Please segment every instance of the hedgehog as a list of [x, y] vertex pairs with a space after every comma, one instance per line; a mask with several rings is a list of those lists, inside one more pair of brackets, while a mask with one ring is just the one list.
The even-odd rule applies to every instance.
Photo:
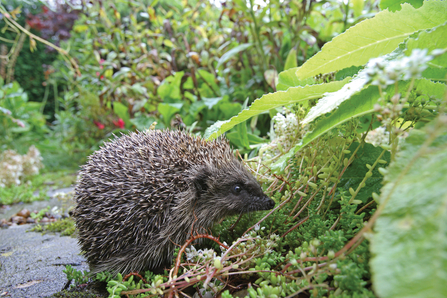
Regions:
[[174, 249], [191, 237], [192, 233], [204, 233], [215, 223], [229, 216], [243, 214], [248, 212], [273, 209], [275, 203], [263, 191], [255, 178], [234, 155], [228, 141], [224, 138], [208, 141], [182, 131], [153, 130], [141, 132], [133, 132], [105, 143], [101, 148], [90, 156], [87, 162], [81, 169], [75, 190], [76, 207], [74, 213], [78, 234], [78, 240], [90, 266], [91, 274], [106, 271], [117, 273], [141, 272], [145, 270], [160, 270], [171, 263]]

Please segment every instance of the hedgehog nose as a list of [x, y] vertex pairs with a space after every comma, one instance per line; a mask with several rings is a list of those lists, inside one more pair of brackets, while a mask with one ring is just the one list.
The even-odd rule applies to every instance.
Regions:
[[275, 203], [272, 199], [267, 196], [266, 196], [262, 199], [264, 199], [266, 208], [268, 208], [265, 210], [269, 210], [273, 208], [274, 208], [275, 204]]

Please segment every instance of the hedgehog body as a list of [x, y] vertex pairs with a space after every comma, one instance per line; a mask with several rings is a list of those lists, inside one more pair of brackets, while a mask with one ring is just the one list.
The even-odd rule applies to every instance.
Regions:
[[79, 234], [79, 242], [90, 265], [92, 273], [106, 271], [125, 273], [149, 269], [154, 270], [170, 263], [176, 245], [181, 245], [190, 237], [192, 232], [204, 232], [216, 222], [227, 216], [260, 210], [272, 209], [275, 203], [265, 195], [255, 179], [234, 156], [226, 139], [207, 141], [180, 131], [148, 131], [132, 133], [104, 144], [102, 148], [89, 157], [87, 164], [82, 168], [75, 192], [77, 206], [74, 213]]

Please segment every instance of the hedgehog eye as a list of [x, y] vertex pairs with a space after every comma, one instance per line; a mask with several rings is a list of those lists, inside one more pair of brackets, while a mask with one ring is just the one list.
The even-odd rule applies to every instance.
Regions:
[[237, 184], [233, 186], [233, 192], [237, 194], [241, 192], [242, 191], [242, 187], [239, 185]]

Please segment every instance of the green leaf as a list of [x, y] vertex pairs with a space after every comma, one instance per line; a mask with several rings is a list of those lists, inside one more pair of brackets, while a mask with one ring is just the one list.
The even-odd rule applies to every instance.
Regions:
[[203, 101], [196, 101], [191, 104], [189, 111], [190, 115], [194, 116], [194, 117], [198, 116], [196, 115], [205, 108], [207, 107]]
[[[271, 167], [274, 172], [282, 172], [288, 163], [288, 161], [299, 149], [304, 147], [317, 138], [325, 133], [350, 119], [372, 113], [374, 105], [380, 96], [377, 86], [369, 86], [353, 96], [348, 100], [344, 102], [334, 111], [328, 115], [319, 118], [314, 129], [306, 134], [301, 142], [296, 145], [288, 152], [279, 158]], [[392, 90], [390, 86], [387, 90]]]
[[[318, 117], [333, 110], [337, 107], [343, 102], [348, 99], [354, 94], [358, 92], [363, 89], [368, 80], [368, 74], [367, 76], [368, 69], [364, 69], [359, 72], [350, 82], [343, 86], [340, 90], [327, 94], [322, 98], [318, 102], [315, 106], [311, 108], [311, 109], [301, 123], [305, 124], [309, 123]], [[392, 53], [378, 58], [375, 60], [379, 59], [385, 64], [389, 61], [399, 58], [399, 55], [401, 55], [401, 50], [398, 49]]]
[[[372, 144], [366, 143], [357, 151], [355, 158], [352, 163], [347, 169], [343, 175], [337, 187], [343, 187], [347, 192], [351, 186], [355, 190], [360, 184], [369, 170], [365, 165], [368, 164], [373, 165], [377, 158], [379, 157], [383, 150], [382, 148], [373, 146]], [[372, 176], [367, 179], [364, 187], [360, 190], [355, 199], [360, 200], [365, 204], [371, 197], [373, 192], [380, 193], [381, 181], [383, 180], [383, 176], [379, 173], [378, 168], [380, 166], [376, 166], [372, 172]], [[386, 160], [389, 164], [390, 160], [390, 154], [387, 150], [381, 159]], [[355, 143], [348, 149], [352, 152], [361, 144]], [[351, 154], [344, 156], [349, 159]]]
[[342, 80], [348, 77], [352, 77], [360, 71], [363, 67], [364, 66], [350, 66], [352, 67], [345, 68], [341, 70], [337, 71], [336, 75], [335, 76], [335, 80]]
[[141, 94], [143, 95], [147, 93], [147, 89], [144, 87], [140, 85], [142, 84], [138, 83], [136, 83], [131, 86], [131, 90], [135, 92], [136, 93]]
[[268, 140], [253, 134], [247, 133], [248, 140], [250, 144], [261, 144], [268, 143]]
[[443, 68], [439, 69], [440, 68], [436, 68], [428, 67], [422, 74], [422, 76], [425, 78], [435, 80], [445, 80], [447, 76], [447, 68]]
[[[349, 100], [344, 101], [337, 109], [325, 116], [320, 117], [317, 121], [315, 128], [310, 132], [305, 135], [301, 143], [295, 146], [291, 151], [296, 152], [301, 148], [305, 146], [326, 132], [351, 119], [365, 115], [370, 114], [374, 111], [374, 105], [380, 97], [378, 87], [371, 85], [352, 96]], [[447, 86], [445, 84], [432, 82], [426, 79], [415, 80], [414, 89], [418, 94], [427, 94], [441, 100], [447, 90]], [[409, 85], [409, 82], [405, 81], [398, 82], [398, 92], [405, 92]], [[390, 86], [383, 91], [390, 93], [394, 93], [394, 86]]]
[[223, 98], [224, 97], [217, 97], [215, 98], [202, 98], [203, 103], [209, 108], [207, 109], [212, 109], [214, 105], [215, 105], [220, 102]]
[[223, 55], [222, 56], [218, 61], [218, 63], [216, 67], [217, 68], [234, 56], [240, 52], [245, 50], [252, 46], [252, 44], [250, 43], [244, 43], [246, 44], [242, 44], [230, 50]]
[[239, 148], [245, 148], [249, 150], [250, 146], [247, 133], [246, 125], [243, 123], [238, 125], [237, 126], [237, 131], [226, 134], [226, 137], [234, 144]]
[[164, 123], [168, 128], [169, 124], [169, 123], [174, 114], [180, 111], [180, 110], [183, 105], [182, 103], [162, 103], [158, 105], [158, 110], [163, 117]]
[[252, 117], [260, 114], [274, 108], [294, 103], [306, 102], [310, 99], [318, 99], [326, 92], [332, 92], [338, 90], [349, 81], [348, 79], [341, 81], [337, 81], [324, 84], [313, 85], [309, 85], [302, 87], [294, 87], [290, 88], [286, 91], [280, 91], [267, 94], [256, 100], [253, 103], [249, 108], [242, 111], [237, 115], [226, 121], [218, 121], [207, 129], [205, 133], [205, 138], [215, 138], [238, 124], [243, 122]]
[[359, 18], [357, 17], [361, 16], [364, 8], [365, 2], [364, 0], [352, 0], [351, 3], [354, 13], [354, 17]]
[[130, 71], [132, 70], [128, 67], [121, 67], [121, 69], [117, 72], [113, 74], [112, 78], [116, 78], [122, 75], [126, 74]]
[[431, 127], [425, 131], [413, 130], [405, 141], [395, 161], [388, 168], [388, 172], [384, 178], [386, 182], [379, 199], [382, 204], [386, 204], [374, 227], [375, 233], [371, 243], [371, 250], [374, 256], [370, 263], [373, 276], [373, 284], [376, 294], [380, 297], [406, 298], [427, 297], [439, 298], [447, 296], [447, 186], [446, 182], [447, 172], [447, 132], [444, 124], [442, 134], [425, 150], [421, 149], [423, 143], [427, 140]]
[[393, 13], [386, 10], [379, 13], [373, 18], [364, 21], [349, 29], [344, 33], [337, 36], [330, 42], [325, 44], [320, 52], [315, 55], [300, 67], [296, 73], [299, 79], [303, 79], [314, 76], [319, 74], [323, 74], [353, 66], [357, 66], [365, 64], [370, 58], [377, 57], [392, 52], [403, 41], [409, 36], [417, 31], [431, 28], [443, 24], [447, 19], [447, 2], [443, 1], [425, 1], [423, 7], [416, 9], [408, 4], [403, 4], [402, 8], [399, 12]]
[[128, 107], [123, 104], [120, 102], [114, 102], [113, 105], [113, 109], [116, 115], [118, 115], [125, 123], [129, 123], [130, 121], [130, 117], [128, 111]]
[[315, 79], [311, 77], [304, 80], [299, 80], [297, 76], [296, 75], [296, 71], [300, 68], [298, 67], [294, 68], [292, 68], [287, 70], [280, 73], [278, 77], [278, 83], [276, 87], [278, 91], [284, 91], [291, 87], [303, 86], [308, 85], [314, 84], [316, 83]]
[[350, 82], [345, 85], [339, 90], [329, 93], [322, 97], [314, 107], [312, 107], [306, 116], [303, 120], [303, 124], [309, 123], [318, 117], [331, 111], [337, 107], [343, 102], [348, 99], [354, 94], [362, 90], [365, 85], [367, 81], [366, 77], [365, 72], [362, 72]]
[[78, 24], [73, 26], [73, 30], [78, 33], [81, 33], [87, 30], [88, 30], [89, 27], [85, 24]]
[[[214, 76], [214, 75], [207, 71], [202, 69], [198, 69], [197, 72], [200, 75], [198, 76], [204, 79], [202, 80], [204, 80], [210, 85], [214, 92], [217, 92], [219, 95], [220, 93], [220, 89], [218, 85], [216, 83], [216, 79]], [[191, 81], [192, 83], [192, 80]]]
[[108, 53], [107, 56], [106, 60], [108, 61], [112, 61], [117, 57], [117, 53], [113, 51], [112, 51]]
[[286, 59], [285, 63], [284, 70], [287, 70], [291, 68], [296, 68], [297, 66], [297, 52], [295, 48], [292, 48], [289, 53]]
[[182, 97], [180, 89], [182, 79], [184, 75], [184, 71], [180, 71], [175, 73], [175, 74], [165, 78], [160, 85], [157, 90], [157, 92], [160, 97], [164, 102], [168, 102], [172, 101], [181, 100]]
[[[433, 30], [427, 31], [423, 31], [415, 38], [410, 38], [407, 42], [407, 48], [405, 53], [408, 57], [414, 49], [426, 48], [429, 52], [436, 49], [447, 49], [447, 23], [437, 27]], [[429, 65], [441, 68], [443, 67], [447, 67], [447, 53], [446, 53], [432, 60]]]
[[166, 38], [163, 42], [164, 45], [168, 47], [173, 48], [174, 46], [174, 45], [171, 40], [167, 39]]
[[418, 8], [422, 6], [423, 2], [423, 0], [381, 0], [380, 4], [380, 8], [383, 10], [387, 9], [392, 12], [397, 11], [401, 9], [401, 4], [406, 3], [408, 3], [412, 5], [413, 7]]
[[[154, 117], [143, 115], [138, 115], [140, 116], [131, 119], [130, 122], [135, 125], [138, 130], [143, 131], [149, 129], [149, 128], [153, 123], [157, 121], [158, 120]], [[160, 126], [159, 122], [156, 126], [156, 130], [157, 129], [163, 128], [161, 124]]]

